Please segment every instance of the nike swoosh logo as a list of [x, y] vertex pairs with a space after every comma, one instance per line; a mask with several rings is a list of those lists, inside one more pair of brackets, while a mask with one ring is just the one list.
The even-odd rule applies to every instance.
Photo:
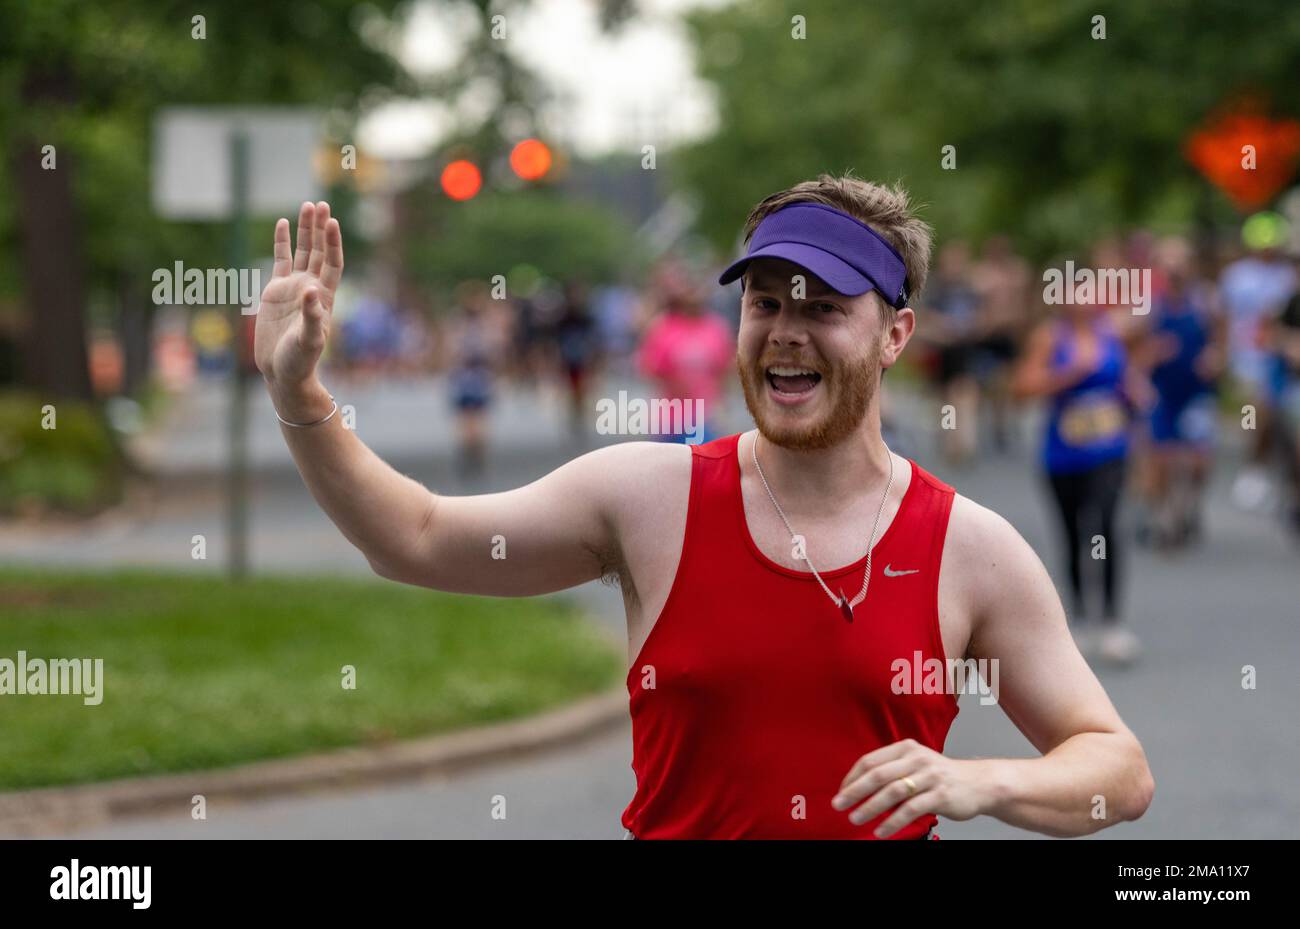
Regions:
[[912, 574], [919, 573], [919, 569], [901, 570], [892, 570], [890, 565], [888, 563], [884, 569], [885, 576], [894, 577]]

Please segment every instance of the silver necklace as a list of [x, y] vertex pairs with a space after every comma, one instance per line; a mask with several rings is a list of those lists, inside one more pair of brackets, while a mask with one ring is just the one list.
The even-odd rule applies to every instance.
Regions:
[[[879, 521], [892, 486], [894, 471], [892, 453], [885, 445], [890, 464], [888, 481], [874, 521], [868, 551], [862, 586], [858, 594], [850, 601], [841, 588], [837, 597], [828, 587], [807, 556], [806, 545], [804, 546], [803, 559], [808, 565], [817, 581], [848, 622], [853, 622], [853, 609], [864, 600], [868, 590], [871, 573], [872, 557]], [[751, 448], [754, 465], [762, 483], [774, 506], [791, 535], [792, 546], [796, 546], [797, 536], [771, 490], [759, 464], [756, 451], [758, 436], [757, 432]]]

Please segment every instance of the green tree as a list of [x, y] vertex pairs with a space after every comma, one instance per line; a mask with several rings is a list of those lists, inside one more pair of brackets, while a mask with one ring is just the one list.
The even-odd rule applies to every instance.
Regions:
[[[185, 229], [158, 220], [149, 209], [148, 143], [152, 115], [159, 106], [175, 103], [308, 103], [347, 114], [372, 87], [402, 88], [402, 72], [382, 45], [401, 0], [377, 0], [360, 7], [346, 0], [299, 0], [285, 5], [232, 0], [203, 14], [192, 5], [169, 0], [158, 2], [44, 0], [40, 3], [0, 0], [0, 120], [5, 167], [0, 200], [13, 203], [12, 211], [0, 211], [0, 236], [13, 263], [0, 269], [0, 282], [20, 288], [27, 331], [26, 380], [44, 396], [91, 396], [85, 353], [87, 291], [101, 287], [118, 296], [126, 312], [149, 312], [143, 299], [151, 268], [171, 263], [180, 244], [218, 254], [219, 230]], [[195, 15], [205, 15], [202, 38], [196, 37]]]
[[[1256, 94], [1281, 115], [1300, 115], [1293, 84], [1300, 71], [1300, 6], [1283, 0], [1168, 0], [1160, 3], [1012, 0], [967, 4], [928, 0], [882, 5], [845, 0], [756, 0], [723, 9], [698, 11], [689, 17], [702, 75], [717, 87], [721, 124], [715, 136], [682, 152], [683, 176], [703, 200], [702, 229], [720, 248], [732, 249], [744, 213], [762, 196], [824, 171], [852, 169], [862, 178], [905, 181], [942, 235], [981, 235], [995, 230], [1010, 231], [1039, 258], [1130, 223], [1162, 220], [1186, 222], [1206, 208], [1230, 216], [1229, 207], [1193, 170], [1182, 153], [1186, 135], [1218, 106], [1240, 94]], [[956, 170], [941, 168], [942, 150], [955, 147]], [[792, 38], [794, 16], [805, 17], [806, 39]], [[1105, 38], [1094, 38], [1094, 16], [1105, 16]]]
[[496, 274], [508, 275], [516, 266], [528, 265], [556, 281], [574, 276], [588, 282], [609, 281], [628, 271], [629, 256], [634, 253], [632, 230], [618, 217], [602, 207], [564, 198], [551, 190], [534, 190], [509, 193], [489, 193], [444, 209], [412, 239], [407, 260], [415, 280], [443, 294], [465, 279], [489, 280]]

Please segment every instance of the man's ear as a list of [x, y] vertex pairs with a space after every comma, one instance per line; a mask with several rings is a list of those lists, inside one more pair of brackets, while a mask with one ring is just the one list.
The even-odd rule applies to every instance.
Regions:
[[915, 311], [910, 307], [904, 307], [894, 311], [893, 316], [892, 324], [903, 328], [904, 343], [911, 338], [914, 333], [917, 321]]
[[887, 368], [896, 363], [915, 330], [916, 320], [914, 311], [909, 307], [894, 309], [881, 301], [885, 309], [890, 315], [886, 320], [887, 324], [884, 335], [886, 346], [882, 354], [882, 368]]

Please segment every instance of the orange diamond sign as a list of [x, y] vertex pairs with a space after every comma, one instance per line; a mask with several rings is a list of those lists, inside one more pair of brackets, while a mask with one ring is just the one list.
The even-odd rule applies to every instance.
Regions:
[[1300, 121], [1273, 119], [1253, 109], [1249, 111], [1227, 112], [1209, 120], [1188, 138], [1184, 152], [1193, 165], [1244, 212], [1256, 209], [1269, 202], [1295, 175], [1300, 157]]

